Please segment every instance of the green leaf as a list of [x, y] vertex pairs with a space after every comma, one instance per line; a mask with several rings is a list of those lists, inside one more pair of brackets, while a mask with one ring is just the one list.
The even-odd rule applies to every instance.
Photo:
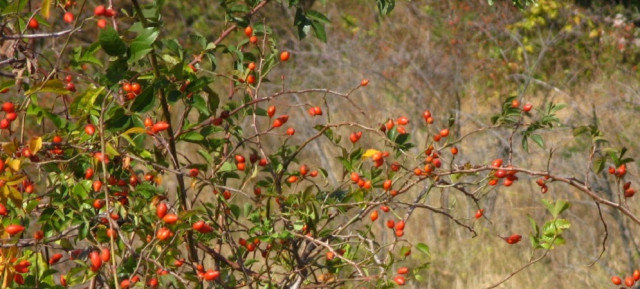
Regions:
[[109, 130], [115, 130], [115, 131], [127, 128], [130, 125], [131, 121], [131, 117], [125, 113], [124, 109], [122, 108], [117, 108], [113, 114], [110, 118], [106, 120], [105, 124], [105, 128]]
[[429, 246], [423, 243], [418, 243], [417, 245], [416, 243], [416, 248], [421, 252], [425, 254], [428, 258], [430, 255], [430, 250]]
[[159, 31], [155, 28], [147, 28], [142, 30], [139, 34], [133, 41], [130, 45], [131, 54], [127, 63], [131, 64], [143, 58], [152, 50], [152, 46], [159, 34]]
[[131, 106], [131, 110], [136, 112], [143, 113], [148, 111], [154, 108], [155, 103], [155, 99], [154, 95], [155, 93], [155, 89], [153, 85], [149, 85], [137, 96]]
[[236, 170], [235, 164], [234, 166], [231, 162], [225, 162], [221, 167], [219, 170], [219, 172], [231, 172]]
[[194, 131], [186, 133], [182, 135], [181, 135], [179, 139], [182, 140], [193, 142], [197, 142], [201, 141], [205, 139], [203, 135], [198, 132]]
[[552, 104], [550, 111], [548, 112], [553, 113], [554, 113], [567, 107], [567, 104], [561, 103], [553, 105]]
[[537, 134], [533, 134], [530, 136], [531, 140], [532, 140], [542, 148], [544, 148], [544, 142], [541, 136]]
[[540, 235], [539, 228], [535, 220], [529, 215], [527, 215], [528, 219], [533, 230], [534, 234], [531, 235], [537, 237]]
[[214, 161], [213, 158], [210, 153], [206, 152], [205, 150], [199, 149], [197, 150], [198, 154], [199, 154], [206, 160], [208, 164], [213, 164]]
[[69, 107], [69, 111], [71, 115], [76, 117], [80, 116], [85, 115], [90, 111], [93, 106], [96, 99], [101, 94], [105, 87], [96, 88], [94, 87], [87, 90], [80, 96], [76, 97]]
[[317, 11], [313, 10], [307, 10], [306, 13], [307, 18], [311, 19], [313, 21], [324, 24], [327, 24], [331, 22], [325, 15]]
[[379, 14], [383, 16], [388, 14], [394, 9], [395, 5], [395, 0], [376, 0], [377, 4], [377, 9], [378, 7]]
[[547, 211], [552, 212], [554, 209], [554, 203], [550, 200], [545, 199], [541, 199], [541, 203], [546, 207]]
[[126, 73], [128, 69], [128, 65], [126, 59], [122, 58], [118, 58], [117, 60], [111, 62], [108, 67], [106, 72], [106, 76], [109, 82], [113, 84], [115, 84], [126, 77]]
[[590, 132], [588, 126], [580, 126], [573, 129], [573, 136], [576, 136]]
[[298, 8], [295, 15], [294, 20], [294, 26], [296, 26], [298, 31], [298, 37], [301, 39], [305, 38], [308, 34], [311, 28], [311, 21], [307, 18], [305, 14], [301, 8]]
[[65, 95], [70, 93], [70, 91], [66, 89], [64, 85], [60, 79], [51, 79], [42, 84], [36, 84], [30, 89], [25, 92], [25, 97], [35, 93], [50, 93], [61, 94]]
[[314, 34], [318, 39], [324, 42], [328, 41], [327, 40], [327, 38], [324, 24], [314, 21], [312, 21], [311, 23], [312, 29], [313, 27]]
[[99, 36], [99, 42], [101, 46], [106, 53], [111, 56], [118, 56], [122, 55], [127, 52], [127, 48], [125, 42], [121, 39], [118, 33], [111, 27], [102, 30]]
[[570, 207], [570, 203], [564, 201], [558, 200], [560, 201], [556, 201], [552, 214], [555, 218], [556, 217], [558, 216], [565, 211]]
[[411, 247], [407, 246], [402, 246], [400, 249], [400, 255], [403, 256], [407, 256], [405, 255], [411, 251]]
[[606, 158], [605, 156], [600, 156], [602, 157], [595, 158], [593, 161], [594, 172], [599, 173], [605, 168]]
[[555, 219], [557, 220], [547, 221], [543, 227], [543, 238], [546, 237], [551, 239], [562, 234], [564, 230], [565, 230], [569, 229], [571, 224], [568, 220], [564, 219]]
[[101, 67], [103, 66], [102, 62], [97, 58], [94, 56], [98, 51], [100, 48], [100, 44], [101, 43], [97, 42], [90, 45], [90, 46], [85, 49], [78, 47], [77, 51], [75, 51], [74, 60], [78, 63], [76, 64], [89, 63], [95, 64]]
[[1, 91], [8, 88], [13, 87], [15, 85], [15, 81], [11, 80], [7, 81], [5, 81], [1, 83], [0, 84], [0, 91]]
[[565, 211], [570, 207], [570, 203], [569, 203], [565, 201], [559, 200], [555, 202], [546, 199], [542, 199], [541, 201], [543, 205], [544, 205], [554, 218], [555, 218]]

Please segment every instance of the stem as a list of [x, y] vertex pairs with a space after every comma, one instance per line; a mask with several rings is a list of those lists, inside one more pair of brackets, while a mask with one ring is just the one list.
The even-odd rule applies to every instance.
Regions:
[[[180, 169], [173, 128], [171, 125], [171, 116], [167, 100], [163, 88], [159, 88], [159, 97], [161, 104], [165, 121], [170, 125], [167, 130], [169, 138], [169, 152], [172, 157], [172, 165], [174, 169], [179, 171]], [[183, 174], [175, 174], [179, 189], [178, 194], [181, 210], [190, 210], [190, 205], [187, 201], [186, 187], [185, 186]], [[191, 262], [199, 263], [196, 248], [193, 239], [193, 233], [188, 229], [185, 237], [188, 249], [188, 257]], [[154, 72], [155, 79], [159, 79], [161, 76], [157, 61], [157, 57], [154, 49], [153, 48], [149, 54], [150, 62]], [[137, 15], [145, 28], [148, 27], [148, 20], [142, 15], [142, 10], [137, 0], [132, 0], [133, 5]]]

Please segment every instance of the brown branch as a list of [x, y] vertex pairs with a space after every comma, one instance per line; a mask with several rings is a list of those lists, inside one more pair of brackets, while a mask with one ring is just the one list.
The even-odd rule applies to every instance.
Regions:
[[63, 36], [67, 34], [68, 34], [80, 29], [74, 28], [70, 28], [72, 29], [69, 29], [57, 32], [47, 33], [28, 34], [16, 35], [10, 35], [0, 34], [0, 38], [3, 39], [30, 39], [49, 38], [53, 38]]
[[[564, 177], [552, 175], [548, 172], [541, 171], [537, 171], [514, 167], [508, 169], [534, 176], [547, 176], [552, 180], [568, 184], [591, 197], [596, 202], [613, 208], [618, 210], [631, 219], [636, 223], [640, 225], [640, 219], [627, 208], [620, 203], [610, 201], [600, 196], [594, 191], [590, 189], [582, 182], [572, 177]], [[470, 169], [458, 169], [433, 173], [436, 176], [445, 176], [455, 174], [467, 174], [476, 173], [484, 171], [496, 170], [497, 168], [489, 166], [482, 166]]]
[[[176, 143], [173, 130], [171, 123], [171, 116], [168, 103], [163, 89], [161, 87], [158, 92], [163, 112], [164, 117], [169, 125], [167, 132], [169, 136], [169, 151], [172, 157], [173, 163], [172, 161], [173, 169], [180, 170], [180, 165], [178, 160], [178, 156], [176, 148]], [[179, 187], [178, 196], [182, 210], [190, 210], [190, 205], [187, 201], [187, 194], [183, 175], [179, 174], [176, 174], [176, 179]], [[192, 232], [188, 231], [185, 236], [185, 240], [187, 244], [189, 261], [193, 262], [198, 262], [198, 256], [194, 244]], [[149, 54], [150, 62], [153, 69], [155, 78], [160, 80], [161, 74], [158, 65], [155, 50], [152, 49]], [[137, 15], [144, 27], [148, 27], [148, 21], [144, 16], [138, 0], [132, 0]]]
[[28, 247], [36, 245], [36, 243], [45, 244], [53, 242], [61, 239], [71, 237], [75, 234], [70, 234], [80, 226], [76, 225], [65, 230], [57, 235], [47, 238], [43, 240], [37, 240], [32, 238], [26, 239], [20, 239], [15, 243], [4, 243], [0, 244], [0, 248], [19, 247]]

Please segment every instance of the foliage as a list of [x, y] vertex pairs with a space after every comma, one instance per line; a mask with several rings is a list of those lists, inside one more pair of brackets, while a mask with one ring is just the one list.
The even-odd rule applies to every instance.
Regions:
[[[12, 48], [3, 51], [4, 118], [0, 123], [3, 140], [0, 167], [0, 209], [3, 244], [0, 253], [2, 288], [57, 288], [81, 286], [96, 288], [301, 288], [305, 286], [389, 288], [411, 282], [426, 282], [422, 274], [430, 268], [431, 249], [425, 241], [404, 237], [405, 227], [422, 224], [412, 216], [415, 210], [426, 210], [445, 216], [475, 236], [485, 217], [482, 204], [488, 193], [496, 192], [499, 180], [505, 188], [525, 177], [536, 177], [542, 194], [552, 185], [562, 184], [588, 195], [597, 202], [620, 210], [620, 204], [603, 198], [583, 182], [547, 169], [520, 168], [511, 156], [515, 153], [529, 153], [529, 139], [545, 150], [544, 133], [563, 126], [559, 113], [566, 105], [549, 102], [534, 110], [516, 96], [506, 97], [498, 114], [490, 118], [492, 125], [463, 135], [451, 133], [460, 127], [453, 117], [445, 118], [428, 110], [411, 118], [401, 114], [377, 123], [332, 120], [328, 97], [353, 106], [352, 94], [367, 89], [368, 80], [353, 79], [353, 86], [345, 92], [321, 88], [289, 88], [285, 76], [296, 72], [289, 59], [298, 56], [278, 41], [278, 32], [259, 14], [265, 6], [278, 4], [294, 12], [292, 22], [300, 39], [312, 34], [326, 43], [329, 17], [299, 1], [219, 1], [215, 14], [226, 22], [215, 39], [190, 29], [187, 44], [167, 36], [167, 1], [140, 2], [133, 0], [118, 7], [104, 7], [95, 2], [43, 1], [36, 10], [24, 1], [0, 1], [3, 28], [2, 41]], [[626, 149], [596, 147], [605, 141], [595, 125], [575, 129], [576, 138], [588, 133], [593, 142], [588, 173], [599, 173], [607, 162], [614, 165], [609, 181], [631, 195], [625, 181], [626, 165], [634, 160], [625, 156]], [[464, 139], [484, 130], [511, 132], [508, 157], [476, 163], [460, 162], [458, 148]], [[532, 217], [531, 248], [547, 252], [563, 243], [571, 221], [558, 217], [570, 207], [563, 199], [542, 202], [552, 217], [540, 227]], [[454, 188], [475, 204], [477, 222], [428, 204], [431, 191]], [[302, 153], [313, 153], [309, 145], [323, 140], [339, 153], [332, 155], [317, 154], [313, 157], [339, 159], [343, 178], [332, 182], [326, 168], [303, 162]], [[542, 12], [531, 12], [532, 21], [514, 25], [513, 29], [531, 30], [556, 16], [550, 1], [540, 1]], [[378, 0], [373, 3], [381, 16], [389, 14], [397, 3], [392, 0]], [[510, 245], [517, 245], [522, 236], [515, 234], [503, 239]], [[73, 21], [54, 20], [56, 14], [75, 14]], [[428, 139], [412, 138], [412, 131], [427, 130]], [[521, 137], [523, 152], [513, 147], [513, 135]], [[294, 107], [304, 107], [309, 116], [293, 115]], [[533, 1], [512, 1], [522, 10]], [[229, 95], [218, 94], [223, 87]]]

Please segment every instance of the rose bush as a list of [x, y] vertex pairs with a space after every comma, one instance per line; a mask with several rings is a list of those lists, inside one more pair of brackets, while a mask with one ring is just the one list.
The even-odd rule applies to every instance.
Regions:
[[[574, 172], [556, 172], [548, 166], [540, 168], [519, 167], [513, 160], [513, 154], [526, 154], [531, 144], [546, 147], [541, 132], [562, 125], [557, 114], [565, 105], [546, 103], [537, 108], [515, 96], [506, 98], [489, 126], [457, 136], [449, 132], [458, 125], [447, 116], [425, 108], [423, 115], [395, 115], [378, 123], [333, 120], [326, 99], [357, 107], [351, 97], [355, 91], [367, 89], [368, 79], [353, 79], [353, 87], [345, 92], [322, 88], [292, 88], [287, 84], [288, 60], [296, 55], [288, 51], [259, 13], [274, 1], [221, 1], [219, 15], [227, 20], [218, 37], [213, 40], [189, 30], [189, 46], [163, 35], [165, 1], [106, 3], [44, 0], [38, 7], [26, 1], [2, 1], [2, 84], [2, 150], [0, 154], [0, 214], [2, 218], [2, 241], [0, 254], [3, 288], [279, 288], [367, 287], [386, 288], [422, 281], [421, 272], [428, 269], [429, 245], [403, 235], [415, 210], [428, 210], [450, 219], [474, 236], [486, 217], [482, 202], [488, 193], [522, 180], [535, 182], [543, 194], [562, 184], [589, 196], [597, 203], [620, 211], [636, 223], [640, 221], [624, 203], [636, 192], [627, 178], [625, 149], [610, 148], [596, 126], [578, 127], [573, 133], [592, 142], [586, 167]], [[562, 235], [571, 225], [562, 215], [570, 204], [561, 200], [548, 200], [546, 222], [539, 225], [531, 218], [532, 232], [528, 237], [537, 255], [513, 273], [522, 271], [565, 242]], [[487, 152], [485, 163], [460, 162], [461, 144], [487, 130], [510, 130], [509, 151], [502, 159], [497, 152]], [[301, 37], [311, 34], [324, 41], [327, 17], [297, 1], [281, 3], [296, 11], [294, 23]], [[471, 200], [473, 218], [453, 215], [424, 201], [433, 190], [449, 190]], [[323, 139], [340, 154], [314, 157], [337, 158], [342, 165], [342, 180], [327, 179], [327, 171], [310, 157], [300, 157], [310, 144]], [[619, 200], [608, 200], [590, 186], [590, 180], [609, 165], [610, 180], [619, 190]], [[509, 246], [518, 244], [526, 232], [503, 232], [499, 235]], [[377, 0], [377, 8], [381, 16], [392, 11], [395, 1]], [[428, 139], [411, 139], [412, 132], [426, 129]], [[290, 113], [297, 107], [304, 107], [308, 116]], [[301, 137], [299, 131], [311, 132], [311, 137]], [[229, 70], [216, 71], [222, 62]], [[228, 95], [218, 94], [222, 86]]]

